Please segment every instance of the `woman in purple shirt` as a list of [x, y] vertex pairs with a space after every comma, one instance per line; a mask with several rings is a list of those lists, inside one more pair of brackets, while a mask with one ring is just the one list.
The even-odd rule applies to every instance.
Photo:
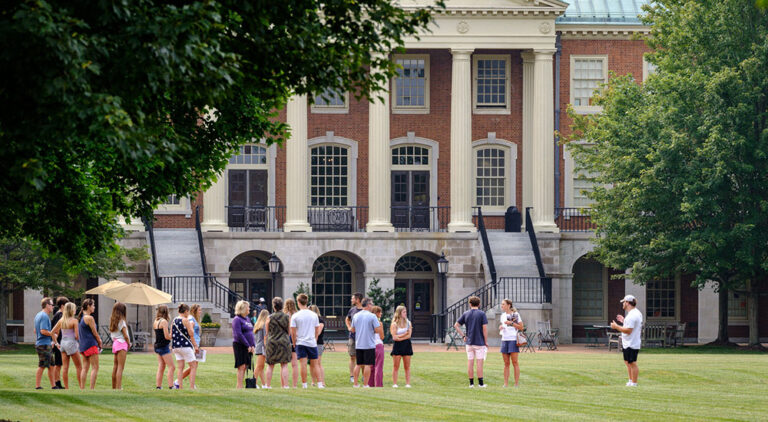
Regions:
[[236, 315], [232, 322], [233, 338], [233, 348], [235, 359], [235, 368], [237, 368], [237, 383], [236, 388], [242, 389], [246, 370], [250, 366], [252, 354], [255, 348], [255, 341], [253, 333], [253, 326], [251, 322], [248, 318], [249, 312], [249, 304], [245, 301], [240, 301], [236, 304], [235, 311]]

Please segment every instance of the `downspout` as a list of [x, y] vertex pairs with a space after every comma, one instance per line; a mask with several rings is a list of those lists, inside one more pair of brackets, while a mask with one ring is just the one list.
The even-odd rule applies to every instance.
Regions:
[[560, 65], [562, 49], [561, 38], [561, 33], [558, 32], [556, 37], [555, 70], [554, 126], [555, 133], [554, 140], [554, 175], [555, 209], [560, 208], [560, 154], [559, 137], [557, 134], [560, 130], [560, 116], [561, 112], [560, 105]]

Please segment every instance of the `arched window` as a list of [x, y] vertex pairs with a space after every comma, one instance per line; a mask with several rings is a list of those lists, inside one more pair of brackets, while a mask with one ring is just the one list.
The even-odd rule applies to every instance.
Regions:
[[313, 266], [313, 279], [312, 286], [313, 300], [317, 304], [322, 315], [343, 317], [346, 313], [346, 308], [350, 296], [352, 292], [352, 266], [345, 259], [335, 256], [324, 256], [317, 259]]
[[311, 148], [310, 169], [310, 206], [348, 206], [349, 202], [349, 150], [346, 146], [332, 145], [320, 145]]
[[433, 268], [428, 261], [420, 257], [416, 256], [404, 256], [398, 260], [395, 266], [395, 272], [433, 272]]
[[231, 263], [229, 269], [230, 272], [243, 271], [264, 271], [269, 272], [269, 267], [266, 261], [258, 256], [251, 254], [243, 254], [236, 257]]

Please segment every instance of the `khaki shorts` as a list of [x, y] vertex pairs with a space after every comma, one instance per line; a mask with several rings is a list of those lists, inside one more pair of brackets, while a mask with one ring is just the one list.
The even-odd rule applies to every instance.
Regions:
[[356, 355], [355, 339], [351, 338], [349, 338], [347, 343], [349, 356], [354, 357], [356, 357], [357, 353]]

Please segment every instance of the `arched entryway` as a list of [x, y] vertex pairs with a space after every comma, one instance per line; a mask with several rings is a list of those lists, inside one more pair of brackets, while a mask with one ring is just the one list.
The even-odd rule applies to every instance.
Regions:
[[395, 302], [397, 306], [404, 305], [408, 310], [408, 314], [413, 324], [413, 337], [425, 338], [431, 336], [432, 322], [432, 314], [438, 311], [439, 306], [436, 270], [435, 258], [427, 253], [414, 252], [403, 256], [397, 262], [395, 266], [395, 283], [396, 293]]
[[312, 290], [313, 300], [326, 320], [326, 328], [334, 330], [346, 330], [344, 319], [350, 307], [350, 298], [352, 294], [358, 291], [362, 293], [364, 289], [364, 282], [363, 277], [364, 265], [361, 259], [355, 255], [344, 251], [337, 251], [327, 253], [317, 258], [313, 265]]
[[272, 254], [265, 251], [249, 251], [239, 255], [233, 259], [229, 266], [230, 276], [229, 283], [231, 291], [232, 290], [251, 302], [258, 303], [259, 299], [263, 297], [267, 303], [270, 303], [274, 293], [271, 274], [269, 270], [269, 260]]

